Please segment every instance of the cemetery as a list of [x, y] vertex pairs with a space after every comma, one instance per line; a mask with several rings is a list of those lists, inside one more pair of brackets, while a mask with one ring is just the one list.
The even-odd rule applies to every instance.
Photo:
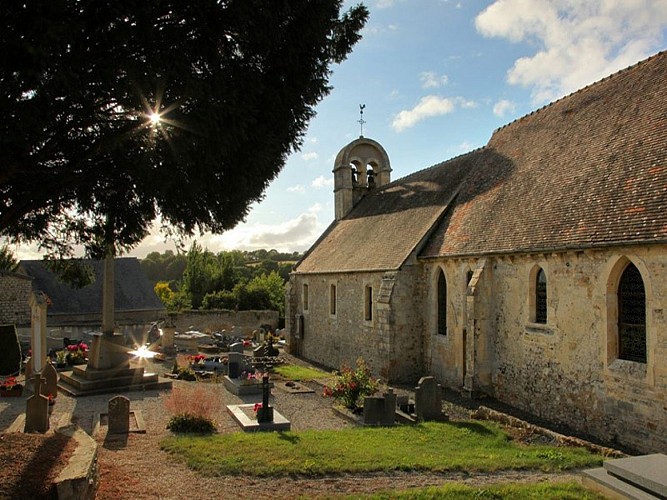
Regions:
[[[32, 354], [22, 372], [1, 379], [4, 387], [22, 385], [21, 395], [0, 397], [0, 430], [4, 436], [60, 436], [63, 460], [51, 469], [50, 489], [60, 498], [109, 498], [119, 496], [118, 485], [107, 480], [104, 469], [120, 463], [119, 452], [147, 446], [169, 468], [183, 471], [182, 459], [194, 464], [207, 455], [219, 456], [220, 469], [211, 472], [228, 478], [240, 473], [230, 463], [249, 449], [262, 450], [266, 457], [254, 459], [253, 471], [272, 470], [273, 448], [286, 435], [302, 444], [298, 447], [321, 456], [318, 467], [311, 463], [308, 474], [336, 474], [336, 468], [329, 470], [328, 440], [355, 443], [362, 438], [365, 457], [345, 473], [396, 469], [404, 459], [398, 453], [393, 464], [385, 463], [370, 450], [390, 446], [393, 439], [412, 441], [411, 432], [446, 437], [457, 446], [466, 441], [460, 430], [511, 436], [509, 445], [525, 447], [521, 453], [530, 454], [531, 446], [548, 446], [563, 463], [542, 459], [535, 465], [522, 465], [523, 482], [531, 482], [531, 467], [552, 471], [555, 488], [560, 488], [560, 468], [588, 468], [591, 472], [563, 476], [574, 483], [605, 494], [647, 484], [661, 496], [664, 487], [659, 474], [617, 476], [616, 471], [637, 470], [632, 462], [614, 462], [633, 458], [621, 451], [558, 433], [484, 407], [478, 408], [476, 421], [460, 401], [451, 404], [451, 395], [431, 377], [422, 377], [415, 386], [388, 386], [373, 376], [362, 358], [354, 368], [345, 366], [331, 374], [286, 353], [278, 343], [276, 356], [267, 356], [267, 347], [256, 331], [246, 339], [224, 339], [225, 347], [218, 350], [179, 347], [175, 336], [161, 336], [162, 345], [129, 351], [114, 374], [98, 367], [91, 377], [101, 389], [77, 396], [60, 385], [72, 370], [90, 371], [90, 361], [64, 368], [57, 366], [57, 359], [47, 359], [45, 348], [40, 351], [39, 334], [32, 341]], [[198, 436], [190, 431], [212, 433], [216, 440], [194, 456], [174, 443], [170, 436]], [[118, 385], [130, 372], [132, 377], [154, 372], [160, 384], [135, 391], [131, 384]], [[506, 467], [500, 454], [497, 463], [486, 463], [478, 457], [464, 459], [473, 470], [492, 471]], [[461, 468], [440, 457], [434, 462], [416, 463], [417, 469]], [[663, 465], [664, 455], [643, 458], [656, 466], [642, 467], [650, 472]], [[244, 439], [234, 438], [233, 451], [225, 440], [240, 433], [248, 436]], [[303, 469], [287, 469], [280, 474], [304, 473]], [[484, 419], [503, 422], [502, 428], [495, 424], [482, 424]], [[305, 491], [314, 487], [307, 478], [302, 485]], [[433, 456], [454, 454], [443, 449]], [[599, 484], [614, 482], [608, 491]], [[537, 447], [533, 453], [551, 456]], [[252, 486], [242, 491], [253, 497]], [[201, 427], [201, 420], [210, 422], [211, 427]], [[416, 453], [409, 446], [402, 453]], [[202, 462], [200, 471], [212, 466]], [[192, 374], [190, 379], [179, 377], [184, 373]], [[132, 463], [131, 468], [149, 467]]]

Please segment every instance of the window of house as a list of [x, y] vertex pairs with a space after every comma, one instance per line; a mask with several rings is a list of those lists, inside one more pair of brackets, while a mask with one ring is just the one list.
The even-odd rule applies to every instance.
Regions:
[[545, 324], [547, 323], [547, 282], [546, 275], [543, 269], [539, 269], [536, 276], [535, 289], [535, 322]]
[[337, 300], [336, 293], [336, 286], [335, 284], [331, 284], [330, 289], [330, 314], [335, 316], [336, 312], [336, 304]]
[[618, 358], [643, 363], [647, 362], [646, 345], [646, 300], [644, 284], [640, 272], [631, 262], [625, 269], [620, 280], [617, 293], [618, 301]]
[[309, 289], [308, 284], [303, 284], [303, 295], [302, 293], [303, 301], [303, 311], [307, 311], [309, 307]]
[[437, 284], [437, 333], [441, 335], [447, 335], [447, 285], [445, 276], [443, 271], [441, 269], [440, 271]]
[[364, 317], [366, 321], [372, 321], [373, 311], [373, 291], [371, 286], [365, 286], [365, 292], [364, 305], [365, 303], [364, 312]]

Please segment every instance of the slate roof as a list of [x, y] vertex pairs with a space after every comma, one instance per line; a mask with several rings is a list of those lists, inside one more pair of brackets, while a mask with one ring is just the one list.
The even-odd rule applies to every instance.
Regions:
[[456, 202], [431, 238], [421, 256], [441, 256], [509, 253], [667, 242], [667, 52], [663, 52], [547, 106], [496, 131], [485, 148], [489, 158], [508, 164], [500, 175], [493, 164], [482, 164], [465, 179]]
[[[82, 260], [92, 266], [95, 276], [95, 282], [85, 287], [78, 289], [72, 287], [59, 280], [57, 276], [47, 269], [42, 260], [22, 260], [19, 267], [22, 272], [33, 278], [32, 286], [34, 290], [42, 291], [48, 296], [51, 302], [48, 308], [47, 314], [101, 314], [102, 305], [103, 261]], [[114, 259], [115, 311], [133, 311], [164, 310], [163, 306], [145, 275], [137, 258], [127, 257]]]
[[421, 257], [456, 256], [544, 251], [617, 245], [618, 244], [667, 243], [667, 53], [662, 52], [519, 119], [496, 131], [485, 147], [392, 182], [362, 199], [343, 220], [333, 222], [294, 269], [298, 273], [323, 273], [398, 269], [415, 249]]

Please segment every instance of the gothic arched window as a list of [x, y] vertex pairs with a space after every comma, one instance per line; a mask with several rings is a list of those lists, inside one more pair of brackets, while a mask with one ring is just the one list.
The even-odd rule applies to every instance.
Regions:
[[539, 269], [536, 276], [535, 289], [535, 322], [545, 324], [547, 323], [547, 282], [546, 275], [543, 269]]
[[441, 335], [447, 335], [447, 282], [444, 273], [441, 269], [440, 271], [437, 284], [437, 333]]
[[618, 302], [618, 358], [642, 363], [646, 363], [647, 356], [646, 351], [646, 300], [644, 284], [640, 272], [634, 264], [630, 263], [624, 270], [619, 283], [617, 292]]

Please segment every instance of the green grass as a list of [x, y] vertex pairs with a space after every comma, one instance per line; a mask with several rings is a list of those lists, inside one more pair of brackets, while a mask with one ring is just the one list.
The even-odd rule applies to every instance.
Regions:
[[329, 373], [311, 368], [290, 364], [286, 364], [273, 367], [274, 372], [289, 380], [298, 381], [327, 378], [332, 376]]
[[383, 492], [370, 495], [357, 495], [345, 497], [368, 500], [404, 499], [419, 500], [432, 500], [446, 498], [450, 500], [500, 500], [504, 499], [513, 500], [543, 500], [548, 499], [571, 500], [602, 500], [606, 497], [587, 490], [576, 482], [549, 483], [541, 482], [539, 483], [515, 483], [491, 485], [482, 487], [475, 487], [458, 484], [448, 484], [443, 486], [423, 488], [392, 492]]
[[471, 471], [490, 472], [505, 469], [534, 469], [549, 472], [582, 467], [599, 466], [603, 458], [580, 448], [540, 446], [522, 446], [510, 441], [498, 425], [490, 422], [463, 422], [441, 423], [430, 422], [415, 426], [399, 426], [388, 428], [356, 428], [333, 431], [307, 431], [296, 433], [234, 433], [201, 437], [177, 436], [165, 438], [160, 446], [193, 469], [208, 475], [249, 475], [258, 476], [300, 474], [314, 475], [402, 470], [407, 471]]

